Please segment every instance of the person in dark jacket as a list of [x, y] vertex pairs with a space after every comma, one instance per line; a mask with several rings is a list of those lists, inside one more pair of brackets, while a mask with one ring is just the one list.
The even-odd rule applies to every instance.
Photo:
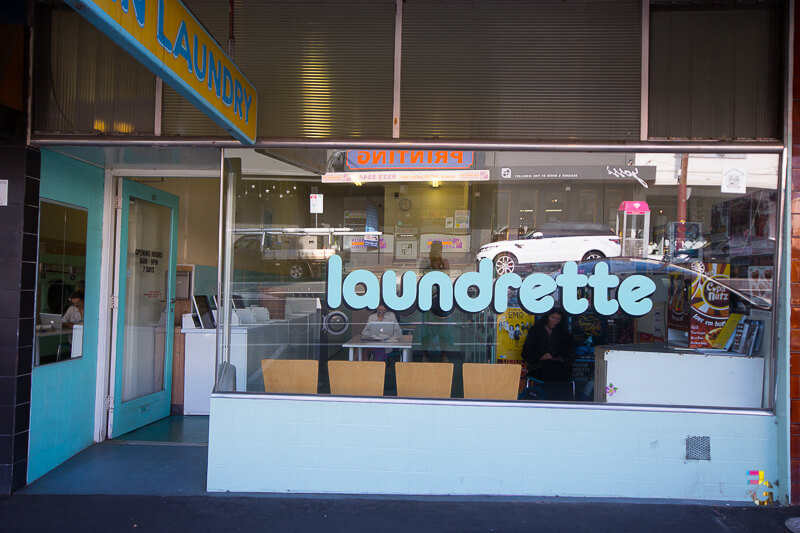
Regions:
[[572, 338], [566, 326], [566, 322], [563, 312], [557, 308], [553, 308], [537, 321], [528, 333], [523, 346], [522, 357], [526, 361], [529, 374], [537, 379], [548, 382], [566, 381], [570, 379], [572, 374], [572, 363], [575, 357]]

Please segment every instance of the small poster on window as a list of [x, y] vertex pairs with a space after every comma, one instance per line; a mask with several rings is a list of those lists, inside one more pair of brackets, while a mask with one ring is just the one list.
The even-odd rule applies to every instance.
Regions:
[[695, 276], [692, 283], [690, 304], [692, 313], [690, 322], [689, 347], [707, 349], [711, 348], [715, 340], [728, 320], [729, 312], [729, 293], [727, 288], [718, 281], [730, 278], [730, 264], [713, 263], [705, 265], [705, 271], [703, 275]]
[[454, 223], [455, 221], [455, 228], [469, 228], [470, 220], [470, 210], [455, 210]]
[[496, 336], [497, 340], [496, 351], [497, 359], [514, 360], [522, 361], [522, 350], [529, 329], [533, 326], [535, 316], [527, 314], [522, 308], [510, 307], [497, 317], [496, 328]]
[[746, 194], [746, 173], [744, 169], [738, 168], [730, 167], [724, 169], [721, 186], [721, 192], [723, 193]]

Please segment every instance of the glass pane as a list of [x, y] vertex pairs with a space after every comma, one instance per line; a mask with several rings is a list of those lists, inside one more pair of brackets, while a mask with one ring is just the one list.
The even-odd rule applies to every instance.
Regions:
[[124, 402], [163, 390], [164, 386], [166, 322], [171, 228], [171, 213], [170, 208], [136, 198], [129, 198], [128, 243], [126, 273], [122, 400]]
[[39, 255], [37, 290], [37, 311], [36, 342], [34, 360], [36, 366], [81, 357], [83, 344], [84, 298], [86, 265], [87, 213], [84, 209], [43, 201], [40, 206]]
[[[305, 164], [289, 169], [265, 154], [227, 150], [225, 247], [221, 321], [223, 334], [218, 389], [251, 392], [300, 392], [288, 386], [305, 365], [274, 364], [271, 360], [314, 360], [318, 371], [315, 393], [560, 401], [756, 408], [769, 407], [773, 386], [773, 307], [777, 259], [779, 157], [773, 154], [587, 153], [335, 150], [327, 151], [328, 171], [317, 174]], [[355, 382], [367, 388], [338, 389], [334, 373], [357, 359], [383, 363], [383, 370], [371, 377], [361, 373]], [[495, 367], [514, 365], [509, 389], [494, 397], [482, 386], [503, 376], [486, 374], [487, 382], [475, 389], [474, 363]], [[451, 364], [424, 370], [400, 363]], [[303, 160], [318, 160], [311, 149]]]

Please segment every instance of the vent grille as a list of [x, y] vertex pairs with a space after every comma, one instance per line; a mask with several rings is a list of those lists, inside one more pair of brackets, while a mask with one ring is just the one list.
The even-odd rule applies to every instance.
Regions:
[[711, 459], [710, 454], [710, 436], [686, 436], [686, 460], [704, 460], [708, 461]]

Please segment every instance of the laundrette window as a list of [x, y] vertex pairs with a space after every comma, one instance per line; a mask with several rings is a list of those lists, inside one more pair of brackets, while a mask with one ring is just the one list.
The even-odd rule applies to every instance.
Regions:
[[36, 314], [36, 330], [34, 352], [34, 364], [38, 366], [82, 357], [84, 322], [84, 292], [86, 284], [86, 266], [88, 215], [86, 209], [44, 200], [40, 204]]
[[226, 150], [223, 282], [219, 314], [221, 325], [217, 391], [396, 397], [492, 399], [524, 402], [559, 401], [595, 403], [767, 408], [773, 384], [773, 316], [779, 222], [778, 156], [774, 154], [705, 154], [476, 152], [453, 150], [309, 150], [277, 155], [268, 151]]

